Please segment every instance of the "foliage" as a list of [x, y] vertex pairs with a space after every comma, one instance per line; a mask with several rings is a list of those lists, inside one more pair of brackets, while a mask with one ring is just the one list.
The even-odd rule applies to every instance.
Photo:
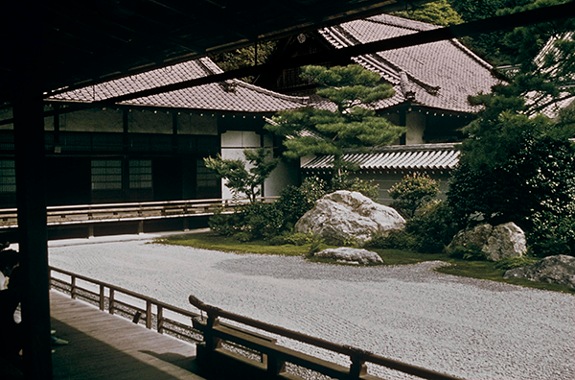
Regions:
[[[465, 22], [474, 21], [495, 16], [503, 12], [504, 9], [511, 9], [534, 2], [534, 0], [449, 0], [452, 6]], [[514, 62], [513, 52], [509, 50], [507, 46], [503, 46], [501, 42], [505, 40], [505, 36], [510, 32], [502, 31], [493, 31], [495, 32], [481, 34], [471, 37], [464, 38], [463, 41], [467, 44], [477, 53], [495, 65], [506, 64], [510, 64]]]
[[279, 158], [271, 158], [268, 150], [263, 148], [252, 150], [245, 150], [244, 153], [247, 163], [241, 160], [223, 159], [221, 156], [204, 158], [205, 166], [210, 169], [216, 172], [218, 176], [226, 180], [226, 186], [229, 187], [235, 196], [246, 195], [252, 204], [261, 193], [261, 187], [266, 179], [279, 163]]
[[[468, 161], [462, 155], [462, 162], [454, 174], [448, 196], [451, 206], [461, 222], [469, 221], [473, 215], [481, 215], [485, 221], [495, 224], [512, 221], [519, 225], [527, 234], [529, 244], [537, 255], [547, 255], [559, 251], [563, 253], [575, 252], [575, 236], [572, 229], [575, 224], [575, 145], [564, 139], [560, 140], [547, 136], [523, 135], [523, 139], [517, 142], [515, 147], [510, 142], [508, 150], [513, 154], [498, 162], [489, 162], [485, 159], [478, 165], [474, 165], [474, 161]], [[477, 153], [472, 151], [471, 158]]]
[[331, 191], [343, 190], [352, 191], [358, 192], [376, 202], [379, 198], [379, 185], [375, 181], [371, 180], [365, 180], [355, 177], [351, 178], [346, 174], [342, 175], [338, 181], [332, 184]]
[[[229, 71], [266, 63], [276, 48], [276, 42], [272, 41], [261, 42], [256, 45], [237, 49], [233, 51], [225, 52], [210, 55], [210, 58], [224, 71]], [[254, 78], [242, 78], [242, 80], [252, 83]]]
[[539, 261], [537, 259], [532, 257], [526, 256], [521, 256], [517, 257], [509, 257], [501, 259], [496, 262], [495, 267], [499, 269], [506, 270], [512, 269], [520, 267], [532, 265]]
[[303, 78], [318, 85], [317, 95], [329, 100], [334, 110], [314, 108], [306, 108], [279, 112], [265, 128], [275, 134], [284, 137], [284, 144], [286, 148], [285, 157], [296, 158], [311, 155], [333, 155], [333, 170], [332, 177], [337, 179], [345, 170], [354, 170], [353, 166], [345, 162], [342, 157], [345, 149], [362, 149], [390, 144], [398, 139], [404, 128], [394, 125], [384, 118], [376, 115], [373, 105], [378, 101], [393, 96], [393, 89], [388, 83], [383, 83], [379, 74], [370, 71], [358, 65], [348, 65], [329, 68], [318, 66], [307, 66], [302, 69]]
[[240, 213], [226, 214], [222, 214], [221, 211], [216, 211], [213, 216], [208, 219], [208, 225], [210, 229], [222, 236], [232, 236], [238, 232], [237, 227], [242, 219]]
[[298, 220], [308, 211], [312, 208], [317, 200], [327, 193], [327, 184], [319, 178], [315, 177], [305, 178], [300, 187], [288, 186], [281, 192], [280, 197], [276, 202], [277, 209], [282, 213], [284, 220], [282, 231], [290, 231]]
[[452, 257], [465, 260], [485, 260], [486, 258], [485, 254], [481, 250], [481, 248], [471, 244], [469, 245], [463, 245], [450, 247], [446, 252]]
[[451, 211], [446, 202], [437, 200], [422, 207], [414, 217], [406, 222], [405, 230], [392, 231], [387, 234], [375, 235], [365, 246], [372, 248], [412, 250], [423, 253], [436, 253], [443, 252], [445, 248], [450, 242], [459, 229], [454, 220]]
[[270, 244], [275, 245], [291, 244], [293, 245], [300, 246], [310, 244], [315, 238], [314, 234], [308, 233], [286, 233], [281, 235], [276, 236], [269, 240], [268, 240]]
[[413, 217], [417, 209], [430, 201], [439, 194], [439, 185], [437, 181], [431, 178], [427, 174], [415, 173], [406, 175], [403, 179], [392, 186], [388, 191], [394, 201], [391, 206], [395, 208], [405, 216], [409, 218]]
[[[572, 53], [574, 44], [573, 35], [565, 34], [566, 40], [557, 40], [547, 49], [547, 53], [537, 61], [523, 64], [507, 83], [494, 87], [491, 94], [483, 94], [470, 100], [483, 107], [478, 118], [465, 129], [470, 137], [463, 143], [459, 168], [455, 171], [448, 196], [449, 202], [459, 221], [466, 223], [477, 217], [493, 224], [511, 221], [519, 225], [526, 233], [529, 245], [535, 255], [542, 256], [558, 252], [574, 254], [575, 240], [572, 227], [575, 219], [575, 146], [569, 139], [575, 136], [575, 115], [572, 108], [565, 109], [552, 119], [541, 112], [574, 93], [574, 88], [565, 85], [571, 82], [575, 75], [575, 60]], [[547, 41], [548, 31], [537, 33], [539, 29], [521, 29], [528, 34], [523, 41], [540, 39]]]
[[433, 24], [443, 26], [455, 25], [463, 22], [461, 17], [453, 8], [448, 0], [437, 0], [435, 1], [427, 2], [421, 5], [408, 10], [395, 12], [394, 15], [414, 20]]
[[407, 221], [405, 229], [410, 234], [415, 237], [415, 245], [411, 248], [421, 252], [431, 253], [444, 251], [445, 247], [450, 243], [454, 236], [462, 227], [457, 224], [452, 211], [446, 201], [436, 200], [428, 203], [419, 209], [415, 216]]
[[366, 248], [393, 249], [397, 249], [414, 250], [417, 244], [416, 237], [404, 230], [395, 230], [385, 234], [377, 234], [364, 244], [365, 249]]

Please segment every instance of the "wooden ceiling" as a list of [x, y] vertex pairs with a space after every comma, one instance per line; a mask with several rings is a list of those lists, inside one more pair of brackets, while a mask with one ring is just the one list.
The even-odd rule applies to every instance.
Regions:
[[259, 41], [271, 40], [310, 29], [336, 24], [344, 21], [405, 8], [414, 3], [421, 3], [426, 1], [388, 0], [209, 0], [18, 0], [2, 5], [3, 21], [0, 25], [0, 36], [2, 43], [0, 66], [0, 105], [33, 84], [44, 93], [63, 87], [73, 88], [147, 70], [164, 65], [253, 44]]
[[[355, 19], [415, 6], [430, 0], [179, 0], [19, 0], [6, 2], [1, 7], [3, 19], [0, 25], [0, 105], [9, 103], [18, 97], [33, 93], [48, 94], [63, 88], [72, 89], [141, 72], [159, 67], [241, 47]], [[559, 6], [552, 6], [506, 17], [498, 17], [398, 38], [338, 50], [335, 54], [350, 56], [467, 35], [561, 18], [575, 17], [575, 0], [571, 0]], [[266, 69], [255, 67], [241, 71], [224, 73], [218, 77], [180, 83], [178, 87], [196, 85], [203, 81], [219, 80], [234, 76], [250, 75], [254, 71]], [[292, 65], [306, 64], [323, 57], [301, 57], [300, 61], [285, 62]], [[157, 88], [155, 93], [171, 89]], [[131, 97], [147, 95], [134, 93]]]

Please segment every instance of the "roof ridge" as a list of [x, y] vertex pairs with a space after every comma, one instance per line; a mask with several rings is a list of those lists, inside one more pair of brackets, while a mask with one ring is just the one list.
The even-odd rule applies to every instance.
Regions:
[[437, 29], [441, 27], [439, 26], [424, 22], [393, 15], [387, 14], [380, 14], [378, 15], [372, 16], [365, 19], [367, 21], [379, 24], [393, 26], [414, 31], [424, 31], [428, 30]]
[[185, 61], [188, 62], [194, 62], [194, 61], [198, 62], [199, 66], [205, 70], [207, 75], [219, 74], [224, 72], [215, 62], [208, 57], [202, 57], [200, 58], [195, 60]]
[[[425, 89], [429, 93], [433, 95], [437, 94], [441, 86], [431, 84], [419, 78], [392, 61], [385, 58], [379, 54], [379, 51], [371, 54], [365, 54], [357, 58], [363, 57], [366, 60], [370, 59], [388, 66], [397, 71], [394, 76], [397, 82], [391, 84], [397, 84], [401, 83], [401, 73], [404, 72], [408, 78], [412, 80], [417, 84]], [[320, 33], [325, 39], [325, 33], [329, 33], [333, 39], [339, 39], [339, 43], [342, 44], [346, 43], [354, 46], [363, 43], [353, 36], [340, 25], [337, 25], [332, 27], [323, 29]], [[378, 71], [388, 72], [388, 70], [382, 69], [378, 69]]]
[[373, 150], [373, 153], [379, 153], [393, 151], [428, 151], [451, 150], [455, 150], [462, 143], [426, 143], [424, 144], [419, 144], [397, 145], [392, 145], [380, 147]]
[[248, 83], [238, 79], [231, 80], [236, 84], [249, 89], [271, 96], [284, 100], [290, 101], [304, 105], [308, 105], [310, 103], [309, 96], [295, 96], [283, 94], [270, 90], [264, 88], [253, 84]]
[[480, 57], [458, 40], [459, 39], [453, 38], [455, 39], [446, 40], [451, 43], [457, 48], [481, 65], [490, 70], [492, 70], [495, 68], [491, 64]]

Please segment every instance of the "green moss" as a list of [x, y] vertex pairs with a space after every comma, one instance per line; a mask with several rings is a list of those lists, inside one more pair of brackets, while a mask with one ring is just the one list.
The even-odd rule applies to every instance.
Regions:
[[156, 240], [154, 243], [186, 246], [198, 248], [216, 250], [226, 252], [241, 253], [269, 254], [291, 256], [298, 256], [307, 254], [310, 248], [310, 244], [299, 245], [299, 246], [289, 244], [277, 245], [270, 245], [266, 242], [261, 240], [246, 242], [241, 242], [233, 237], [229, 237], [218, 235], [214, 233], [195, 233], [172, 236]]

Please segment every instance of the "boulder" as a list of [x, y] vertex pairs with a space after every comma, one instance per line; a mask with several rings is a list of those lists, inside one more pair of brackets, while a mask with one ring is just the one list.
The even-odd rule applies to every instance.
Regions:
[[547, 257], [532, 265], [511, 269], [505, 272], [504, 278], [523, 278], [532, 281], [542, 282], [565, 285], [575, 290], [575, 257], [566, 255], [556, 255]]
[[315, 257], [328, 258], [351, 264], [381, 264], [384, 262], [377, 253], [363, 249], [344, 247], [337, 248], [332, 248], [323, 250], [314, 254]]
[[314, 207], [302, 216], [295, 226], [296, 232], [311, 233], [321, 236], [327, 244], [341, 245], [350, 242], [361, 244], [371, 239], [374, 234], [380, 234], [403, 228], [405, 224], [404, 218], [393, 208], [379, 204], [358, 192], [340, 190], [325, 196], [317, 201]]
[[457, 233], [447, 248], [448, 252], [460, 247], [476, 248], [482, 252], [487, 260], [496, 261], [505, 258], [522, 256], [526, 253], [527, 249], [525, 234], [516, 224], [511, 222], [494, 226], [488, 224], [481, 224], [469, 230], [463, 230]]

